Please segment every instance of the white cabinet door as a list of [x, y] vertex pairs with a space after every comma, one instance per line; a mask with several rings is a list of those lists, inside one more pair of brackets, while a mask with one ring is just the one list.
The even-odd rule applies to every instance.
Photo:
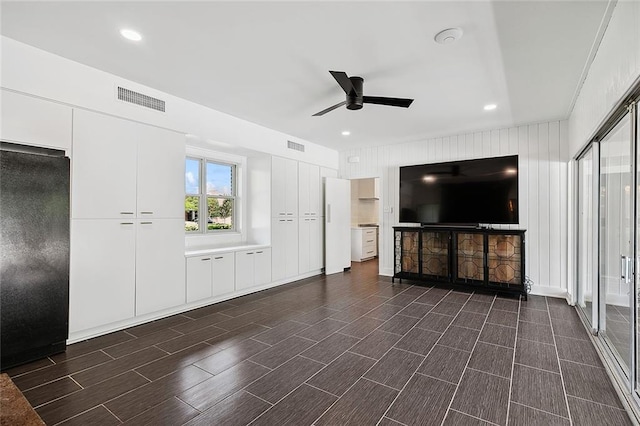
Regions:
[[298, 166], [297, 161], [285, 159], [286, 185], [286, 216], [298, 216]]
[[271, 249], [266, 248], [264, 249], [255, 250], [254, 265], [254, 286], [262, 285], [271, 282]]
[[287, 277], [286, 269], [287, 261], [287, 239], [286, 237], [287, 223], [285, 218], [272, 218], [272, 235], [271, 239], [272, 255], [272, 275], [273, 281], [278, 281]]
[[235, 283], [236, 290], [240, 290], [252, 287], [254, 286], [255, 276], [254, 266], [255, 250], [248, 250], [246, 251], [240, 251], [236, 252], [235, 261], [236, 282]]
[[2, 104], [1, 113], [0, 140], [65, 150], [71, 150], [72, 130], [72, 109], [66, 106], [5, 90], [1, 90], [0, 95]]
[[321, 211], [322, 211], [321, 206], [322, 199], [321, 194], [322, 184], [321, 186], [320, 170], [319, 166], [313, 165], [309, 165], [308, 174], [309, 178], [308, 179], [309, 207], [310, 216], [322, 216]]
[[324, 178], [325, 188], [325, 271], [327, 275], [344, 271], [344, 269], [350, 267], [351, 241], [347, 236], [350, 234], [350, 180], [330, 178]]
[[323, 222], [321, 218], [310, 218], [309, 223], [309, 270], [311, 271], [320, 270], [323, 265], [323, 257], [322, 252], [323, 248], [322, 233]]
[[186, 259], [186, 299], [187, 303], [211, 297], [212, 295], [212, 256], [199, 256], [197, 257], [190, 257]]
[[82, 110], [75, 110], [73, 124], [72, 191], [72, 218], [134, 218], [136, 211], [136, 159], [137, 143], [142, 125], [112, 117]]
[[134, 316], [135, 286], [135, 235], [136, 231], [134, 221], [110, 220], [72, 220], [71, 225], [70, 292], [69, 328], [72, 333], [131, 318]]
[[309, 164], [300, 162], [298, 165], [298, 201], [299, 205], [298, 216], [301, 218], [310, 216], [310, 204], [309, 181], [309, 170], [310, 166]]
[[140, 218], [181, 218], [184, 214], [184, 188], [185, 146], [184, 136], [167, 130], [142, 125], [141, 136], [138, 142], [137, 161], [137, 213]]
[[298, 275], [299, 265], [298, 224], [298, 218], [287, 218], [285, 228], [285, 245], [286, 249], [285, 266], [285, 277], [293, 277]]
[[136, 315], [142, 315], [183, 304], [186, 299], [185, 295], [184, 226], [183, 220], [177, 219], [162, 219], [146, 220], [138, 221], [136, 252]]
[[216, 254], [212, 256], [212, 276], [213, 296], [221, 295], [234, 292], [235, 290], [235, 257], [233, 252], [230, 253]]
[[300, 218], [299, 226], [298, 245], [298, 251], [299, 255], [298, 259], [299, 267], [299, 274], [303, 274], [308, 272], [311, 270], [310, 265], [310, 232], [311, 224], [309, 216], [304, 218]]
[[286, 181], [287, 177], [286, 168], [286, 163], [288, 160], [278, 157], [272, 157], [272, 172], [271, 170], [272, 187], [271, 191], [272, 197], [272, 217], [282, 217], [286, 216], [286, 211], [287, 205], [286, 201], [287, 187]]

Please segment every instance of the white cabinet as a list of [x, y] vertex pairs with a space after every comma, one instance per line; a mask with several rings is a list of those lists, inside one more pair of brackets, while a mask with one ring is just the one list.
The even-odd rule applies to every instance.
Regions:
[[379, 178], [369, 178], [367, 179], [358, 179], [358, 198], [367, 200], [374, 199], [379, 199]]
[[71, 221], [70, 296], [69, 329], [71, 333], [135, 317], [135, 255], [136, 228], [133, 220], [103, 219]]
[[267, 248], [241, 251], [236, 252], [235, 260], [236, 280], [236, 290], [240, 290], [265, 284], [271, 282], [271, 249]]
[[352, 228], [351, 233], [351, 260], [359, 262], [377, 256], [377, 229], [373, 227], [370, 228], [366, 227], [361, 228]]
[[217, 296], [235, 292], [235, 254], [231, 252], [229, 253], [221, 253], [213, 255], [212, 264], [212, 295]]
[[321, 210], [320, 206], [321, 200], [321, 193], [320, 170], [319, 166], [309, 164], [300, 162], [298, 166], [298, 174], [299, 178], [298, 185], [298, 194], [299, 206], [298, 215], [301, 217], [317, 217], [321, 216]]
[[138, 222], [136, 250], [136, 315], [142, 315], [176, 306], [185, 303], [184, 240], [184, 221], [180, 219], [159, 219], [149, 220], [143, 219]]
[[311, 271], [320, 270], [322, 267], [322, 232], [323, 220], [319, 217], [300, 218], [298, 247], [299, 249], [299, 274], [307, 273]]
[[273, 281], [277, 281], [298, 275], [298, 271], [299, 267], [298, 262], [299, 257], [298, 244], [299, 235], [298, 224], [298, 218], [272, 218], [272, 236], [271, 240], [272, 254], [272, 277]]
[[188, 303], [207, 298], [212, 296], [212, 255], [205, 255], [207, 256], [190, 257], [186, 259], [186, 302]]
[[72, 138], [72, 108], [52, 102], [20, 94], [2, 89], [0, 94], [2, 104], [0, 121], [2, 125], [0, 129], [0, 139], [5, 141], [66, 150], [70, 150]]
[[279, 157], [272, 157], [272, 217], [294, 216], [298, 216], [298, 163], [294, 160], [287, 159]]
[[83, 110], [75, 110], [73, 126], [72, 191], [72, 218], [120, 218], [129, 217], [178, 218], [182, 217], [184, 193], [184, 166], [185, 148], [184, 137], [176, 133], [158, 128]]
[[218, 253], [186, 258], [186, 265], [187, 270], [186, 277], [186, 299], [187, 303], [193, 302], [199, 300], [231, 293], [235, 291], [235, 259], [233, 251], [226, 253]]

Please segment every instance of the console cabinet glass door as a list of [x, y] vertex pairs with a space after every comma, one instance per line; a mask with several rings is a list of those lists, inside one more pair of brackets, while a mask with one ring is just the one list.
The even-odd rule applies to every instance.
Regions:
[[446, 231], [422, 231], [422, 273], [425, 277], [437, 280], [448, 280], [450, 274], [449, 267], [449, 248], [450, 232]]
[[461, 232], [456, 234], [456, 277], [458, 282], [483, 284], [485, 279], [485, 262], [484, 235], [479, 233], [471, 233]]

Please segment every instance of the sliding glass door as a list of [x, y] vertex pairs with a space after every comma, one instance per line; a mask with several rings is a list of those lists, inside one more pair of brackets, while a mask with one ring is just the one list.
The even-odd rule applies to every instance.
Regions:
[[594, 211], [594, 198], [597, 198], [597, 192], [593, 193], [597, 187], [597, 161], [593, 161], [595, 156], [597, 160], [597, 145], [593, 144], [578, 160], [577, 164], [578, 174], [578, 192], [577, 196], [578, 206], [578, 218], [577, 247], [578, 265], [577, 272], [578, 286], [577, 291], [578, 305], [592, 329], [597, 330], [597, 309], [594, 309], [594, 301], [597, 301], [597, 281], [595, 277], [593, 265], [595, 237], [598, 231], [593, 229], [597, 211]]

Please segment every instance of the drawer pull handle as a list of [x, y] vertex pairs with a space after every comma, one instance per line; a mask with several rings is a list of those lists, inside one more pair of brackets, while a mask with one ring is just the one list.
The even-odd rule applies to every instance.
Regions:
[[205, 258], [201, 259], [201, 261], [208, 261], [212, 259], [210, 258]]
[[264, 251], [260, 251], [256, 252], [256, 254], [262, 254], [263, 252]]
[[374, 242], [374, 240], [367, 240], [367, 242]]
[[255, 253], [253, 252], [248, 252], [250, 253], [246, 253], [246, 255], [252, 255]]
[[135, 223], [131, 222], [122, 222], [119, 224], [124, 225], [132, 225]]
[[151, 211], [144, 211], [142, 212], [141, 213], [141, 214], [145, 215], [149, 215], [154, 213]]
[[131, 212], [120, 212], [120, 214], [132, 215], [135, 213]]
[[222, 259], [225, 257], [222, 256], [217, 257], [213, 258], [216, 260]]
[[368, 251], [367, 254], [371, 254], [374, 252], [372, 251]]
[[153, 224], [153, 222], [139, 222], [143, 225], [149, 225]]

